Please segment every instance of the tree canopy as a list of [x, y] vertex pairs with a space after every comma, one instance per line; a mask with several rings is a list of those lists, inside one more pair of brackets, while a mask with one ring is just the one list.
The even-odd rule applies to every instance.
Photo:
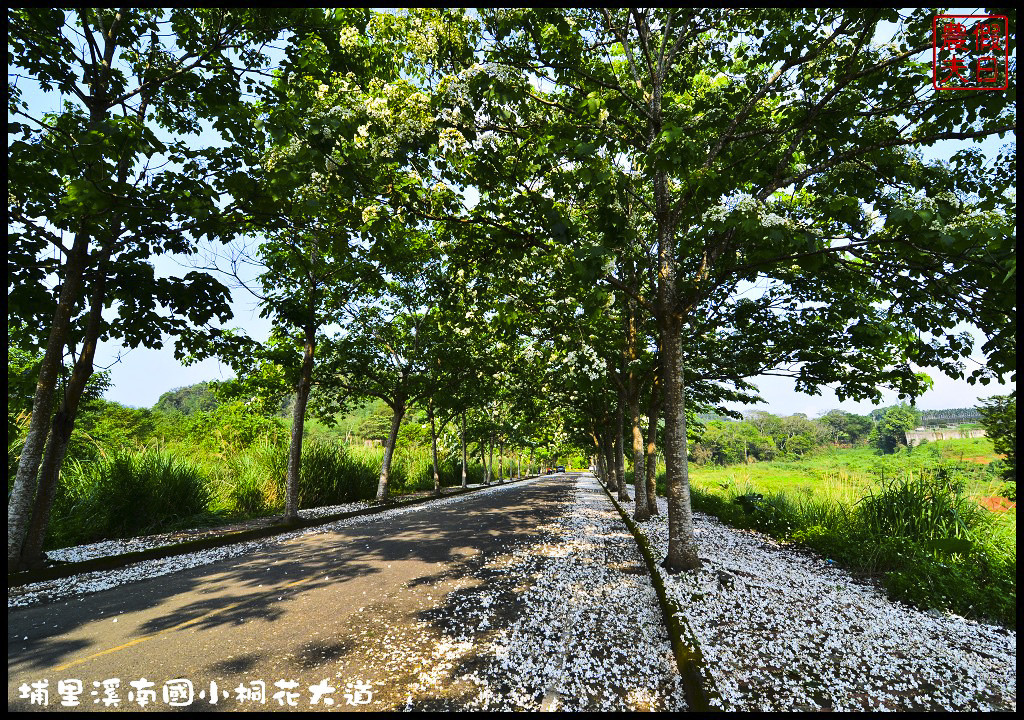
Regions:
[[[1015, 378], [1015, 144], [990, 157], [970, 143], [1014, 131], [1015, 80], [1001, 93], [945, 93], [931, 89], [931, 11], [876, 8], [620, 9], [566, 8], [341, 10], [11, 10], [9, 16], [15, 72], [69, 99], [59, 112], [38, 114], [15, 81], [11, 89], [9, 306], [34, 343], [44, 347], [29, 433], [9, 507], [9, 560], [17, 562], [47, 436], [56, 440], [48, 477], [60, 466], [59, 438], [70, 431], [100, 337], [156, 347], [170, 334], [183, 354], [223, 356], [255, 394], [294, 396], [285, 519], [295, 518], [304, 421], [311, 410], [327, 421], [351, 403], [377, 397], [393, 410], [377, 497], [386, 501], [390, 460], [403, 417], [413, 406], [425, 409], [433, 431], [455, 417], [482, 454], [507, 445], [553, 454], [584, 448], [624, 499], [626, 457], [632, 460], [637, 519], [657, 510], [651, 499], [657, 443], [666, 459], [670, 541], [665, 567], [674, 572], [699, 565], [689, 497], [688, 459], [698, 414], [757, 399], [757, 377], [793, 377], [797, 390], [879, 402], [885, 388], [912, 402], [932, 384], [923, 367], [976, 384]], [[199, 239], [242, 241], [259, 277], [253, 289], [274, 329], [267, 343], [210, 324], [227, 321], [227, 289], [212, 267], [177, 278], [157, 277], [150, 260], [161, 253], [192, 254]], [[869, 432], [867, 419], [835, 413], [820, 423], [797, 417], [752, 419], [758, 431], [709, 422], [706, 431], [729, 456], [806, 452], [828, 430], [835, 442], [855, 442]], [[886, 412], [875, 438], [890, 451], [912, 411]], [[72, 390], [53, 411], [56, 377], [65, 355], [75, 358]], [[221, 144], [200, 148], [194, 136], [209, 124]], [[962, 323], [978, 326], [986, 340], [976, 349]], [[985, 361], [967, 369], [972, 351]]]

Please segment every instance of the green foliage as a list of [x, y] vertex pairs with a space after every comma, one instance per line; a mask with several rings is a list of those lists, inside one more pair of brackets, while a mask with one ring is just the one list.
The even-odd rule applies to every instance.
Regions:
[[966, 438], [940, 441], [882, 456], [870, 448], [834, 449], [795, 461], [691, 468], [691, 490], [694, 506], [736, 527], [758, 529], [788, 541], [797, 542], [854, 571], [879, 577], [892, 597], [920, 607], [946, 609], [962, 615], [1011, 625], [1015, 625], [1016, 511], [990, 512], [980, 504], [999, 488], [1001, 468], [989, 438]]
[[[300, 420], [308, 402], [325, 426], [351, 403], [372, 395], [403, 411], [425, 400], [442, 415], [469, 410], [473, 442], [527, 444], [545, 458], [568, 453], [610, 422], [616, 380], [638, 391], [657, 366], [650, 309], [668, 322], [666, 340], [685, 347], [686, 374], [671, 366], [663, 379], [696, 409], [754, 396], [748, 377], [788, 366], [801, 391], [836, 384], [842, 397], [878, 398], [884, 386], [914, 397], [931, 383], [917, 364], [962, 378], [971, 340], [945, 329], [969, 319], [984, 329], [987, 364], [970, 376], [984, 383], [1015, 368], [1015, 200], [1012, 150], [987, 165], [966, 151], [947, 164], [924, 161], [920, 148], [949, 137], [979, 138], [1013, 128], [1012, 91], [993, 100], [976, 92], [954, 104], [918, 99], [929, 68], [904, 59], [905, 29], [927, 26], [925, 11], [706, 9], [698, 33], [676, 9], [540, 9], [380, 13], [362, 9], [272, 11], [167, 9], [62, 11], [18, 8], [9, 11], [11, 61], [16, 74], [68, 100], [55, 114], [38, 113], [16, 85], [9, 94], [9, 304], [23, 336], [46, 337], [56, 305], [49, 278], [78, 291], [57, 350], [81, 346], [86, 308], [102, 321], [98, 335], [158, 347], [170, 333], [194, 356], [221, 354], [243, 379], [215, 402], [202, 385], [167, 393], [150, 413], [99, 401], [84, 404], [70, 449], [80, 477], [159, 475], [112, 449], [136, 448], [156, 438], [205, 466], [216, 509], [243, 514], [278, 511], [283, 499], [284, 430], [271, 416], [291, 393]], [[887, 457], [863, 459], [868, 474], [897, 473], [848, 513], [821, 500], [729, 486], [739, 503], [694, 494], [727, 516], [780, 535], [800, 532], [854, 563], [853, 541], [871, 537], [869, 562], [895, 567], [907, 553], [932, 558], [981, 552], [961, 488], [997, 466], [940, 476], [927, 489], [907, 474], [941, 458], [937, 446], [900, 450], [915, 413], [900, 405], [881, 413], [869, 439]], [[760, 413], [746, 422], [688, 422], [697, 464], [808, 459], [831, 443], [858, 444], [872, 428], [871, 419], [834, 411], [818, 421]], [[194, 253], [197, 238], [226, 239], [242, 233], [263, 238], [257, 254], [271, 339], [263, 345], [221, 330], [187, 334], [188, 326], [228, 317], [226, 288], [204, 273], [158, 279], [149, 260], [156, 253]], [[363, 496], [380, 468], [380, 451], [338, 446], [326, 434], [308, 448], [299, 478], [288, 477], [290, 513], [297, 486], [304, 506]], [[401, 429], [391, 485], [400, 491], [432, 486], [426, 427], [408, 419]], [[9, 468], [16, 457], [38, 357], [9, 353]], [[997, 403], [989, 414], [1008, 481], [1015, 477], [1014, 434], [997, 428], [1007, 410]], [[262, 51], [288, 29], [282, 67], [253, 75], [237, 69], [266, 63]], [[387, 410], [353, 424], [363, 438], [386, 438]], [[209, 120], [227, 144], [197, 150], [192, 140]], [[61, 40], [70, 34], [114, 52], [113, 64]], [[912, 108], [899, 124], [862, 108], [902, 106]], [[450, 442], [441, 464], [442, 484], [459, 482]], [[455, 188], [477, 187], [480, 202], [464, 203]], [[895, 584], [910, 594], [917, 580], [909, 574]], [[109, 481], [130, 495], [130, 480]], [[818, 479], [805, 465], [794, 477]], [[624, 350], [623, 333], [641, 339]], [[873, 40], [891, 29], [892, 44]], [[486, 117], [487, 141], [475, 134]]]
[[942, 608], [966, 617], [975, 617], [1002, 623], [1016, 628], [1016, 563], [981, 552], [938, 559], [932, 554], [918, 552], [905, 555], [905, 560], [898, 569], [886, 574], [883, 581], [886, 589], [892, 597], [922, 608]]
[[127, 407], [116, 402], [101, 399], [82, 402], [68, 454], [69, 458], [80, 458], [85, 454], [75, 452], [75, 446], [81, 446], [86, 441], [95, 447], [99, 453], [116, 451], [121, 448], [130, 448], [137, 449], [147, 444], [154, 435], [157, 425], [157, 419], [154, 413], [148, 409]]
[[[10, 341], [7, 347], [8, 365], [7, 398], [8, 426], [8, 442], [16, 431], [14, 419], [20, 414], [30, 412], [36, 384], [38, 377], [38, 367], [42, 358], [41, 354], [19, 347]], [[8, 334], [12, 334], [9, 327]]]
[[[409, 473], [409, 482], [403, 487], [407, 491], [421, 491], [432, 490], [434, 486], [433, 477], [433, 470], [429, 454], [421, 455], [421, 461], [411, 466]], [[450, 459], [444, 461], [440, 461], [438, 470], [441, 487], [453, 487], [460, 486], [462, 481], [461, 472], [461, 460]], [[467, 484], [481, 484], [484, 480], [484, 469], [482, 465], [476, 464], [470, 464], [467, 468]], [[505, 479], [509, 479], [509, 470], [506, 464], [505, 473]], [[495, 466], [495, 478], [498, 470]]]
[[978, 409], [982, 417], [981, 423], [985, 429], [987, 437], [991, 438], [996, 452], [1004, 455], [1004, 462], [1003, 477], [1008, 485], [1013, 485], [1012, 494], [1015, 499], [1015, 480], [1016, 418], [1015, 395], [1008, 396], [995, 396], [985, 399]]
[[261, 440], [274, 443], [286, 436], [286, 432], [278, 420], [251, 411], [242, 401], [233, 401], [219, 406], [211, 412], [199, 411], [182, 419], [182, 424], [190, 441], [196, 445], [210, 452], [222, 454], [242, 450]]
[[902, 477], [885, 481], [861, 500], [856, 509], [856, 521], [866, 533], [879, 537], [904, 537], [921, 544], [951, 538], [973, 540], [973, 530], [981, 521], [983, 509], [966, 497], [964, 478], [949, 467], [933, 473], [922, 473], [914, 477]]
[[[820, 420], [811, 420], [801, 414], [781, 418], [772, 414], [758, 411], [752, 414], [749, 419], [739, 422], [712, 420], [696, 436], [692, 448], [692, 460], [699, 465], [711, 462], [721, 465], [728, 465], [753, 461], [764, 462], [799, 458], [825, 447], [831, 442], [847, 442], [851, 432], [859, 439], [864, 431], [860, 429], [865, 418], [861, 420], [846, 420], [860, 417], [834, 411]], [[844, 426], [852, 429], [837, 432], [833, 426], [838, 415]], [[837, 435], [845, 439], [838, 441]]]
[[[219, 188], [232, 166], [226, 152], [194, 146], [206, 119], [227, 139], [240, 130], [236, 121], [244, 91], [234, 63], [265, 62], [259, 46], [278, 37], [291, 16], [297, 20], [302, 11], [281, 12], [147, 8], [121, 11], [82, 8], [64, 13], [34, 7], [9, 11], [11, 59], [19, 75], [54, 98], [58, 90], [62, 99], [49, 114], [28, 101], [35, 99], [16, 88], [9, 96], [10, 134], [9, 183], [11, 215], [8, 309], [39, 339], [47, 337], [54, 317], [57, 298], [43, 281], [51, 273], [79, 291], [72, 301], [89, 312], [93, 302], [118, 311], [103, 314], [100, 331], [130, 346], [161, 347], [165, 335], [176, 336], [187, 326], [230, 317], [227, 288], [205, 273], [192, 271], [181, 277], [157, 277], [149, 258], [167, 252], [194, 253], [196, 238], [231, 235], [218, 202]], [[113, 63], [102, 52], [78, 53], [60, 39], [71, 34], [111, 54]], [[80, 342], [85, 321], [70, 327], [72, 343]], [[65, 252], [47, 253], [49, 243]]]
[[[126, 347], [161, 348], [167, 336], [179, 340], [188, 329], [231, 318], [230, 290], [208, 273], [192, 270], [180, 277], [157, 274], [151, 259], [158, 254], [195, 254], [200, 239], [229, 241], [240, 229], [221, 201], [227, 180], [241, 164], [231, 145], [247, 147], [245, 128], [237, 121], [254, 90], [270, 72], [248, 72], [267, 65], [266, 48], [288, 30], [323, 17], [322, 11], [167, 8], [78, 8], [65, 12], [48, 8], [13, 8], [8, 11], [10, 72], [20, 80], [8, 95], [8, 311], [32, 341], [45, 348], [28, 441], [9, 498], [8, 559], [18, 564], [36, 491], [36, 479], [61, 357], [74, 356], [78, 381], [64, 398], [70, 424], [76, 420], [79, 392], [93, 371], [93, 353], [99, 340], [118, 340]], [[211, 126], [220, 134], [215, 147], [201, 147], [196, 139]]]
[[230, 515], [257, 516], [280, 512], [284, 504], [284, 490], [287, 467], [287, 447], [281, 437], [274, 439], [261, 439], [246, 449], [228, 454], [226, 463], [217, 463], [214, 473], [217, 478], [218, 496], [215, 507]]
[[358, 427], [357, 433], [361, 438], [383, 442], [387, 440], [389, 434], [392, 421], [393, 413], [387, 406], [382, 404], [380, 408], [362, 421]]
[[906, 432], [917, 426], [919, 419], [919, 413], [903, 403], [889, 408], [884, 411], [870, 436], [870, 443], [884, 454], [890, 454], [894, 452], [901, 446], [906, 446]]
[[840, 410], [832, 410], [820, 417], [819, 422], [828, 427], [831, 432], [834, 442], [846, 444], [856, 444], [866, 440], [874, 425], [874, 421], [868, 416], [857, 415]]
[[55, 503], [48, 546], [53, 547], [157, 532], [209, 522], [208, 504], [211, 498], [206, 479], [196, 465], [174, 459], [168, 452], [147, 450], [142, 452], [119, 451], [107, 459], [86, 464], [74, 463], [63, 473]]
[[201, 382], [190, 386], [176, 388], [161, 395], [157, 402], [153, 407], [153, 412], [174, 413], [189, 415], [201, 411], [210, 412], [217, 408], [219, 401], [210, 382]]
[[1016, 492], [1015, 490], [1016, 486], [1015, 481], [1004, 483], [997, 492], [997, 495], [1007, 498], [1011, 501], [1015, 502], [1016, 498]]
[[377, 491], [378, 470], [349, 453], [344, 446], [326, 442], [309, 442], [304, 446], [299, 487], [299, 507], [304, 508], [326, 506], [360, 500], [371, 500]]
[[[85, 460], [95, 458], [126, 443], [137, 448], [147, 441], [152, 430], [152, 424], [147, 411], [128, 408], [100, 398], [111, 386], [109, 370], [92, 374], [86, 384], [79, 407], [79, 417], [69, 443], [67, 455], [69, 459]], [[16, 344], [25, 337], [23, 330], [9, 324], [10, 343], [8, 347], [8, 431], [7, 440], [8, 462], [8, 492], [10, 492], [27, 434], [35, 389], [42, 355], [37, 350]], [[57, 386], [57, 393], [63, 392], [69, 369], [64, 368]]]

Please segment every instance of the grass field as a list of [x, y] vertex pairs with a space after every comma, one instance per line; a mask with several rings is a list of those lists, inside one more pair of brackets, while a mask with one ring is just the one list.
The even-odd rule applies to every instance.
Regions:
[[764, 462], [728, 466], [690, 465], [690, 480], [694, 509], [713, 514], [732, 526], [758, 529], [784, 541], [805, 545], [851, 570], [879, 579], [894, 598], [921, 607], [942, 609], [1010, 626], [1016, 625], [1016, 504], [999, 496], [1004, 486], [1000, 473], [1002, 463], [987, 438], [940, 440], [883, 457], [870, 448], [835, 448], [789, 462]]
[[772, 493], [794, 493], [806, 496], [827, 497], [846, 502], [855, 502], [883, 479], [954, 464], [960, 466], [966, 482], [968, 493], [979, 498], [995, 495], [1002, 485], [1002, 480], [988, 468], [990, 464], [999, 459], [987, 437], [939, 441], [887, 456], [880, 456], [871, 448], [835, 448], [794, 461], [753, 463], [742, 465], [721, 466], [711, 465], [690, 465], [690, 484], [709, 492], [726, 491]]

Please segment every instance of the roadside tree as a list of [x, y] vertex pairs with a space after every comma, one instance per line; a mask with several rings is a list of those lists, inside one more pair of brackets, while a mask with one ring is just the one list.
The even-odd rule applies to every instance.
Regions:
[[[8, 312], [24, 320], [43, 348], [31, 419], [8, 506], [8, 559], [11, 569], [38, 563], [55, 485], [100, 339], [119, 338], [128, 346], [160, 347], [164, 334], [176, 334], [186, 326], [229, 317], [226, 288], [206, 274], [192, 272], [181, 278], [157, 278], [148, 259], [162, 253], [192, 253], [199, 237], [219, 238], [225, 232], [216, 204], [227, 168], [217, 150], [198, 150], [190, 145], [209, 121], [228, 139], [237, 127], [232, 118], [243, 103], [243, 84], [260, 82], [248, 71], [266, 66], [265, 45], [278, 38], [285, 25], [300, 25], [309, 14], [302, 11], [266, 11], [180, 8], [142, 10], [21, 8], [9, 10], [10, 81], [8, 97], [10, 145], [8, 167], [9, 213]], [[54, 415], [55, 390], [60, 367], [67, 356], [75, 365]], [[60, 101], [54, 113], [41, 110], [34, 89]], [[57, 287], [51, 292], [47, 279], [55, 276]], [[116, 304], [116, 318], [103, 315]]]
[[920, 413], [903, 403], [886, 409], [884, 413], [872, 431], [869, 440], [874, 447], [884, 454], [891, 454], [895, 452], [902, 446], [907, 447], [906, 432], [916, 427], [920, 419]]
[[992, 441], [996, 452], [1004, 456], [1005, 468], [1003, 472], [1004, 480], [1012, 484], [1011, 489], [1015, 496], [1015, 471], [1016, 405], [1014, 395], [987, 397], [978, 409], [982, 416], [981, 424], [985, 428], [986, 434]]
[[[1003, 278], [1014, 264], [1013, 202], [1007, 194], [1009, 157], [987, 171], [979, 154], [957, 153], [954, 170], [922, 160], [919, 149], [942, 140], [980, 138], [1013, 130], [1012, 91], [995, 98], [961, 98], [937, 92], [923, 100], [917, 94], [930, 86], [930, 64], [915, 60], [932, 46], [916, 29], [932, 25], [928, 11], [913, 11], [904, 18], [896, 10], [692, 10], [676, 9], [564, 10], [493, 11], [484, 15], [487, 29], [496, 39], [489, 61], [542, 78], [516, 87], [521, 96], [537, 98], [555, 112], [578, 115], [577, 134], [556, 144], [580, 158], [603, 151], [625, 154], [650, 185], [658, 256], [655, 308], [661, 336], [670, 540], [664, 567], [673, 572], [699, 566], [693, 531], [686, 455], [684, 338], [695, 339], [703, 319], [726, 310], [740, 322], [747, 309], [739, 295], [758, 283], [777, 306], [764, 325], [750, 329], [765, 336], [764, 356], [796, 368], [797, 388], [812, 392], [832, 382], [848, 397], [875, 398], [886, 385], [913, 396], [928, 386], [909, 361], [962, 377], [959, 359], [971, 349], [963, 337], [943, 330], [991, 313], [985, 352], [991, 362], [972, 377], [1011, 372], [1013, 334], [1001, 320], [1015, 303]], [[885, 21], [898, 29], [889, 44], [874, 42]]]

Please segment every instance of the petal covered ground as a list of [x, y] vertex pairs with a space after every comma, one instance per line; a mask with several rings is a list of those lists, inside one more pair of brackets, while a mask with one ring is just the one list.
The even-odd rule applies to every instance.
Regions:
[[[725, 710], [874, 710], [933, 711], [1016, 710], [1016, 632], [936, 612], [924, 612], [888, 599], [881, 590], [857, 580], [818, 556], [784, 547], [763, 534], [729, 528], [712, 517], [695, 512], [695, 527], [704, 567], [695, 573], [663, 574], [667, 591], [678, 603], [697, 638], [720, 697], [718, 703]], [[662, 557], [667, 550], [666, 500], [659, 498], [662, 516], [639, 524]]]

